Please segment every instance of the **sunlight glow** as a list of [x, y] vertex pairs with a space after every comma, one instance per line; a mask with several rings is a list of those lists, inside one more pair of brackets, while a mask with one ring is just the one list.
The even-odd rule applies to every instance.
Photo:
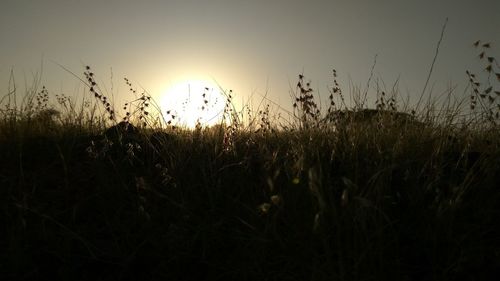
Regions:
[[175, 82], [163, 92], [160, 102], [164, 116], [167, 122], [170, 120], [172, 125], [178, 125], [190, 128], [194, 128], [198, 122], [203, 126], [210, 126], [221, 122], [222, 117], [225, 104], [225, 97], [219, 88], [215, 83], [206, 80], [198, 79], [187, 79]]

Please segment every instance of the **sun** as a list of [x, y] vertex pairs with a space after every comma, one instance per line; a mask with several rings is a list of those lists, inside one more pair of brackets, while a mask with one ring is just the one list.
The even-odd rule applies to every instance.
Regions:
[[160, 100], [160, 104], [166, 121], [173, 125], [183, 126], [189, 128], [195, 128], [198, 123], [204, 126], [210, 126], [221, 122], [226, 99], [219, 86], [214, 83], [207, 80], [197, 79], [188, 79], [175, 82], [163, 92]]

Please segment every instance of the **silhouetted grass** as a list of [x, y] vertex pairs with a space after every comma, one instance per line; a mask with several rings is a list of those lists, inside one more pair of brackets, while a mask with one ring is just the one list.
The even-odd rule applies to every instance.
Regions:
[[[397, 98], [378, 92], [376, 110], [346, 106], [336, 71], [328, 109], [321, 109], [303, 75], [299, 76], [293, 121], [283, 125], [271, 116], [269, 105], [250, 115], [251, 123], [244, 124], [231, 105], [232, 93], [228, 93], [224, 124], [208, 128], [199, 125], [193, 130], [174, 126], [175, 117], [153, 113], [153, 102], [146, 92], [126, 105], [123, 122], [116, 125], [117, 113], [98, 87], [88, 67], [85, 73], [94, 102], [90, 98], [79, 105], [67, 97], [57, 97], [56, 105], [50, 106], [48, 89], [28, 92], [22, 108], [3, 103], [0, 118], [0, 192], [1, 249], [0, 274], [3, 280], [43, 279], [66, 280], [253, 280], [494, 280], [500, 268], [500, 232], [497, 225], [500, 213], [500, 133], [495, 105], [498, 80], [488, 81], [484, 89], [470, 71], [472, 111], [465, 119], [460, 116], [462, 109], [448, 105], [437, 113], [433, 110], [398, 112]], [[498, 65], [488, 58], [490, 72], [498, 72]], [[125, 80], [133, 93], [131, 81]]]

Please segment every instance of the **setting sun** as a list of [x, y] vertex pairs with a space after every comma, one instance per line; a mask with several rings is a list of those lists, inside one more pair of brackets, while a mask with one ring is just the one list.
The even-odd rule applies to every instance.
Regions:
[[190, 128], [194, 128], [198, 122], [204, 126], [208, 126], [220, 123], [225, 104], [225, 97], [218, 86], [214, 83], [206, 80], [196, 79], [188, 79], [179, 81], [173, 84], [164, 91], [161, 98], [161, 104], [164, 115], [167, 121], [171, 121], [174, 124]]

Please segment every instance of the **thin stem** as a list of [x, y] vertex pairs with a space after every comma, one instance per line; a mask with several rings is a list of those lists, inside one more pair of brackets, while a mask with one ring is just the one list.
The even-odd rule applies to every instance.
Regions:
[[436, 50], [435, 53], [427, 78], [423, 89], [418, 102], [417, 103], [416, 108], [417, 110], [423, 97], [427, 88], [430, 78], [432, 74], [435, 63], [436, 62], [439, 51], [440, 46], [443, 38], [444, 37], [444, 33], [448, 22], [448, 18], [446, 18], [442, 28], [440, 38], [437, 44]]

